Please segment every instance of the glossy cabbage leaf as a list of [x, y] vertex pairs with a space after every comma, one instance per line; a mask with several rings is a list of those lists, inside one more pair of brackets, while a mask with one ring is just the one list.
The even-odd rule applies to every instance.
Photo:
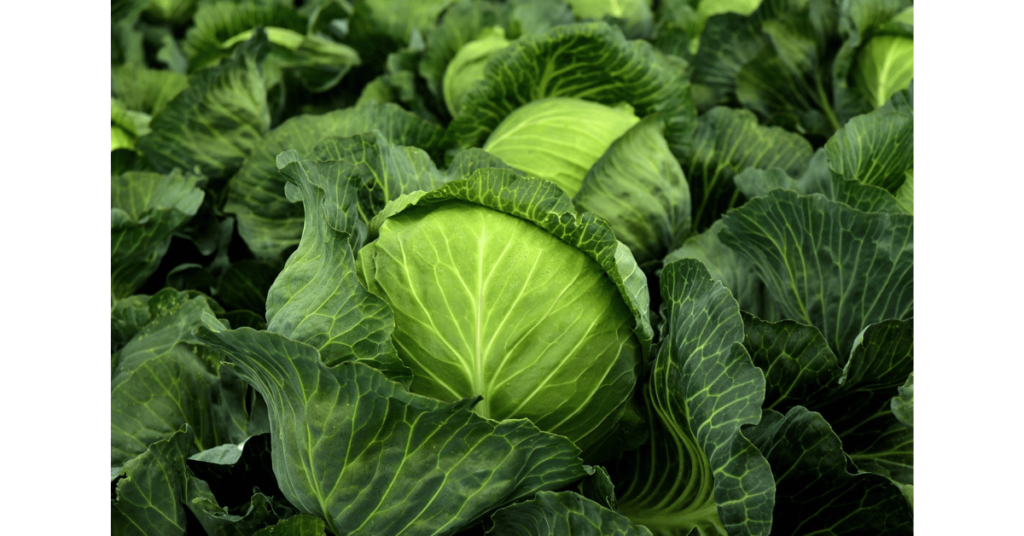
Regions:
[[387, 533], [430, 534], [455, 531], [473, 522], [491, 510], [541, 490], [560, 487], [587, 474], [576, 447], [564, 438], [543, 433], [525, 419], [496, 422], [482, 419], [471, 410], [476, 400], [445, 403], [413, 394], [362, 363], [347, 362], [331, 368], [325, 366], [315, 348], [280, 335], [248, 329], [228, 330], [211, 315], [204, 315], [198, 338], [228, 353], [239, 372], [267, 401], [270, 411], [274, 473], [285, 496], [299, 511], [323, 517], [334, 534], [374, 534]]
[[620, 473], [618, 505], [622, 513], [635, 523], [646, 526], [657, 534], [671, 535], [706, 534], [768, 534], [771, 529], [775, 492], [771, 468], [758, 449], [740, 433], [741, 426], [759, 422], [766, 381], [743, 347], [743, 325], [737, 302], [721, 284], [713, 280], [700, 261], [685, 259], [667, 265], [661, 273], [662, 308], [665, 330], [649, 380], [644, 389], [651, 425], [651, 441], [636, 451], [626, 454]]
[[903, 319], [911, 317], [913, 312], [913, 217], [905, 214], [865, 213], [820, 195], [799, 196], [796, 192], [780, 189], [749, 201], [723, 218], [725, 227], [720, 234], [723, 243], [737, 252], [751, 263], [784, 317], [819, 328], [837, 355], [847, 356], [857, 336], [868, 325], [888, 319]]

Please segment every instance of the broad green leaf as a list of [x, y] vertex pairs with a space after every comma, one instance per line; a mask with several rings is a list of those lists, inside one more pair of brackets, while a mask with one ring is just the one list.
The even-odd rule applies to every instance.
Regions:
[[[371, 222], [369, 234], [375, 240], [358, 252], [357, 273], [366, 288], [390, 304], [398, 327], [393, 336], [400, 357], [414, 371], [413, 392], [451, 401], [482, 395], [483, 401], [475, 410], [487, 418], [529, 418], [542, 429], [567, 436], [583, 449], [589, 459], [606, 454], [588, 450], [615, 431], [609, 427], [627, 418], [636, 379], [636, 369], [646, 357], [652, 335], [648, 317], [647, 281], [626, 247], [616, 240], [607, 224], [588, 213], [576, 214], [568, 197], [554, 183], [521, 176], [507, 169], [480, 169], [466, 179], [449, 182], [437, 190], [405, 196], [392, 203]], [[581, 306], [587, 313], [565, 316], [557, 312]], [[576, 366], [582, 359], [589, 364], [585, 369]]]
[[349, 33], [345, 40], [358, 50], [366, 63], [372, 65], [383, 64], [388, 54], [400, 49], [414, 41], [422, 40], [424, 34], [429, 33], [435, 25], [438, 18], [455, 0], [353, 0], [352, 5], [353, 11], [348, 23]]
[[112, 86], [112, 93], [127, 109], [146, 113], [152, 116], [160, 112], [179, 94], [187, 88], [188, 80], [185, 75], [167, 70], [155, 70], [136, 65], [126, 65], [112, 68], [111, 72]]
[[229, 191], [225, 211], [237, 215], [239, 233], [256, 256], [263, 259], [275, 259], [288, 247], [298, 244], [302, 231], [303, 214], [301, 206], [290, 202], [285, 195], [286, 178], [278, 172], [276, 158], [281, 152], [292, 149], [302, 156], [307, 155], [323, 138], [333, 136], [350, 136], [379, 129], [386, 139], [395, 144], [419, 147], [428, 153], [437, 163], [443, 160], [445, 150], [452, 145], [447, 133], [437, 125], [429, 123], [393, 104], [368, 104], [361, 106], [339, 110], [322, 115], [303, 115], [291, 118], [270, 132], [255, 148], [229, 183]]
[[192, 431], [186, 424], [167, 437], [154, 443], [137, 456], [129, 461], [119, 473], [112, 474], [115, 490], [111, 505], [111, 526], [113, 534], [133, 536], [176, 536], [185, 534], [186, 516], [184, 504], [187, 469], [185, 460], [193, 442]]
[[198, 72], [190, 77], [189, 86], [169, 103], [164, 110], [154, 116], [151, 125], [152, 133], [139, 140], [138, 146], [158, 171], [166, 172], [178, 167], [188, 170], [198, 167], [206, 176], [218, 178], [228, 175], [240, 166], [269, 128], [270, 116], [260, 66], [269, 48], [265, 35], [261, 30], [254, 33], [254, 38], [236, 49], [231, 58], [214, 67]]
[[291, 517], [280, 522], [273, 526], [267, 527], [255, 533], [253, 536], [324, 536], [326, 527], [324, 520], [318, 517], [306, 514], [300, 514]]
[[914, 193], [913, 180], [913, 170], [911, 169], [905, 173], [906, 177], [903, 183], [896, 192], [896, 201], [900, 208], [905, 212], [912, 215], [913, 213], [913, 197]]
[[202, 176], [182, 173], [176, 170], [167, 175], [148, 172], [129, 172], [112, 178], [111, 192], [111, 291], [114, 298], [126, 297], [141, 287], [149, 276], [156, 271], [161, 260], [168, 250], [173, 232], [183, 226], [198, 210], [204, 198], [204, 193], [200, 187], [206, 180]]
[[669, 251], [678, 246], [689, 233], [691, 223], [690, 208], [690, 190], [678, 161], [672, 154], [664, 137], [666, 125], [663, 116], [649, 116], [617, 139], [587, 174], [579, 191], [574, 198], [574, 203], [580, 210], [592, 212], [609, 223], [620, 241], [627, 245], [641, 266], [656, 262]]
[[315, 348], [273, 333], [227, 329], [208, 314], [197, 334], [204, 341], [227, 352], [243, 377], [266, 398], [270, 411], [273, 463], [279, 486], [290, 502], [302, 512], [324, 517], [334, 534], [429, 534], [453, 532], [476, 521], [491, 510], [543, 490], [561, 487], [587, 474], [576, 447], [563, 438], [540, 432], [526, 420], [497, 422], [484, 420], [471, 412], [474, 399], [450, 404], [411, 394], [376, 371], [357, 362], [326, 368]]
[[692, 192], [694, 229], [705, 230], [727, 210], [738, 205], [742, 199], [733, 182], [733, 176], [751, 166], [760, 169], [781, 168], [791, 175], [797, 175], [806, 167], [813, 153], [810, 143], [800, 136], [776, 127], [764, 127], [759, 125], [754, 114], [746, 110], [717, 107], [700, 116], [692, 147], [681, 159], [683, 170]]
[[858, 88], [866, 95], [874, 108], [882, 107], [896, 92], [907, 88], [913, 78], [913, 57], [914, 51], [912, 38], [883, 35], [872, 38], [858, 53], [857, 67], [853, 74]]
[[428, 34], [424, 54], [418, 66], [418, 73], [426, 80], [429, 91], [436, 97], [443, 97], [442, 86], [447, 65], [464, 45], [477, 38], [481, 31], [498, 26], [508, 32], [508, 23], [512, 7], [507, 3], [501, 3], [491, 0], [460, 0], [453, 3], [444, 13], [436, 25]]
[[836, 176], [828, 167], [825, 149], [819, 149], [812, 158], [805, 171], [796, 179], [791, 178], [786, 171], [775, 168], [765, 170], [749, 168], [737, 175], [734, 179], [737, 189], [745, 196], [749, 198], [765, 196], [772, 190], [781, 188], [794, 191], [803, 195], [819, 193], [830, 199], [864, 212], [905, 213], [898, 200], [886, 190], [854, 180], [848, 180], [840, 176]]
[[558, 493], [544, 491], [537, 494], [533, 499], [517, 503], [503, 508], [492, 515], [491, 520], [494, 526], [485, 534], [497, 536], [650, 536], [651, 532], [645, 527], [635, 525], [626, 517], [576, 493], [567, 491]]
[[721, 284], [713, 280], [707, 270], [696, 260], [686, 259], [666, 265], [661, 275], [662, 309], [665, 331], [645, 394], [651, 421], [651, 441], [639, 450], [627, 455], [618, 500], [620, 511], [635, 523], [646, 526], [659, 535], [686, 535], [696, 528], [699, 534], [768, 534], [772, 524], [772, 512], [775, 493], [771, 469], [763, 456], [740, 432], [741, 426], [759, 422], [766, 381], [743, 347], [743, 323], [737, 303]]
[[859, 335], [848, 360], [836, 356], [817, 329], [789, 320], [771, 323], [748, 316], [745, 343], [757, 366], [764, 370], [768, 383], [765, 406], [783, 412], [800, 405], [822, 414], [843, 443], [843, 449], [862, 470], [882, 475], [900, 483], [913, 483], [913, 433], [894, 416], [892, 399], [913, 369], [913, 321], [890, 320], [869, 326]]
[[896, 485], [881, 476], [865, 473], [852, 474], [848, 471], [842, 443], [822, 416], [797, 405], [784, 415], [771, 410], [766, 411], [759, 425], [745, 430], [745, 434], [767, 458], [776, 477], [776, 515], [773, 520], [773, 532], [781, 534], [862, 535], [913, 535], [913, 522], [911, 509]]
[[681, 259], [690, 258], [699, 260], [708, 270], [714, 280], [722, 283], [739, 303], [741, 310], [769, 318], [774, 316], [770, 298], [766, 294], [764, 286], [748, 261], [723, 244], [719, 237], [724, 225], [719, 219], [710, 228], [699, 234], [690, 236], [681, 247], [670, 252], [663, 260], [663, 266]]
[[204, 312], [212, 313], [207, 298], [165, 289], [148, 299], [149, 318], [118, 353], [118, 363], [111, 380], [111, 466], [118, 467], [147, 450], [148, 446], [173, 436], [186, 422], [190, 427], [190, 440], [198, 450], [244, 439], [248, 420], [244, 405], [245, 385], [232, 374], [219, 374], [220, 356], [211, 352], [194, 339], [191, 333]]
[[686, 144], [693, 129], [695, 112], [691, 99], [685, 74], [675, 63], [657, 52], [645, 41], [627, 41], [618, 30], [603, 23], [583, 23], [556, 27], [541, 35], [524, 36], [493, 56], [485, 70], [484, 79], [464, 97], [462, 114], [451, 123], [451, 130], [463, 147], [480, 146], [505, 118], [517, 108], [529, 102], [551, 97], [570, 97], [588, 100], [611, 106], [624, 102], [632, 106], [638, 116], [643, 117], [656, 112], [666, 112], [669, 124], [667, 137], [672, 151], [680, 151]]
[[913, 170], [913, 85], [909, 89], [896, 93], [886, 105], [870, 113], [853, 118], [825, 144], [830, 168], [835, 174], [849, 180], [855, 180], [882, 188], [890, 192], [896, 192], [905, 179], [907, 170]]
[[807, 406], [816, 411], [821, 409], [816, 403], [826, 401], [837, 387], [842, 374], [842, 366], [818, 329], [790, 320], [767, 322], [752, 315], [744, 314], [745, 332], [744, 344], [756, 365], [764, 371], [766, 382], [766, 390], [764, 408], [784, 412], [798, 405]]
[[865, 213], [820, 195], [800, 196], [795, 192], [781, 189], [749, 201], [723, 218], [725, 227], [720, 234], [723, 243], [737, 252], [751, 263], [784, 318], [793, 319], [821, 330], [833, 351], [842, 358], [848, 356], [854, 340], [867, 325], [884, 320], [910, 318], [913, 310], [913, 216], [900, 214]]
[[891, 409], [893, 413], [900, 422], [909, 427], [913, 427], [913, 409], [914, 401], [913, 388], [914, 381], [912, 372], [904, 385], [900, 387], [898, 396], [892, 398], [891, 405]]
[[146, 13], [152, 17], [162, 21], [179, 24], [187, 22], [192, 14], [198, 0], [149, 0]]
[[[380, 154], [375, 152], [377, 147], [391, 149], [380, 135], [347, 138], [328, 138], [313, 151], [315, 160], [302, 160], [293, 152], [283, 153], [279, 161], [283, 173], [298, 190], [305, 209], [305, 222], [303, 236], [298, 249], [290, 258], [270, 289], [267, 301], [268, 330], [315, 347], [328, 366], [352, 360], [361, 361], [383, 371], [394, 379], [409, 380], [409, 370], [399, 361], [391, 339], [394, 323], [393, 314], [384, 301], [366, 291], [357, 280], [351, 240], [357, 223], [359, 188], [374, 168], [360, 168], [361, 161], [369, 165], [374, 158], [380, 163]], [[358, 159], [344, 160], [345, 155], [356, 156], [348, 151], [364, 151]], [[366, 141], [375, 141], [381, 145], [367, 145]]]
[[770, 2], [764, 2], [758, 10], [748, 16], [732, 13], [718, 15], [707, 20], [700, 38], [700, 45], [693, 59], [693, 73], [692, 78], [695, 93], [699, 91], [708, 93], [706, 99], [712, 104], [723, 104], [735, 97], [737, 77], [743, 67], [758, 55], [770, 43], [760, 30], [760, 22], [767, 16], [765, 12]]

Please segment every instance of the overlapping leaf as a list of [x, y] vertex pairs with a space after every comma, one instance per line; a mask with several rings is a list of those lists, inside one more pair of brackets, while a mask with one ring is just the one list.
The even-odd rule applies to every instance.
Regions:
[[201, 176], [181, 173], [176, 170], [167, 175], [148, 172], [128, 172], [113, 178], [111, 186], [111, 293], [116, 298], [126, 297], [140, 288], [157, 269], [161, 260], [169, 248], [172, 234], [196, 214], [206, 194], [199, 187], [206, 180]]
[[776, 515], [773, 521], [773, 532], [781, 534], [805, 534], [842, 535], [848, 534], [913, 535], [912, 511], [896, 485], [884, 478], [870, 473], [852, 474], [848, 471], [842, 443], [822, 416], [801, 406], [795, 406], [784, 415], [771, 410], [766, 411], [760, 424], [744, 432], [769, 461], [776, 476]]
[[327, 369], [315, 348], [272, 333], [244, 329], [229, 331], [207, 314], [199, 331], [200, 339], [229, 353], [242, 375], [264, 396], [270, 409], [274, 471], [282, 492], [300, 511], [324, 517], [335, 534], [370, 534], [391, 533], [426, 534], [453, 532], [485, 515], [488, 511], [541, 490], [560, 487], [586, 474], [576, 448], [563, 438], [540, 432], [526, 420], [488, 422], [472, 413], [472, 400], [449, 404], [413, 395], [368, 366], [349, 362]]
[[163, 111], [154, 116], [151, 125], [152, 132], [139, 140], [138, 146], [158, 171], [167, 172], [177, 167], [190, 170], [197, 166], [207, 177], [216, 178], [228, 175], [239, 167], [270, 127], [270, 114], [260, 67], [269, 49], [265, 34], [259, 30], [253, 33], [253, 38], [236, 49], [231, 58], [214, 67], [199, 72], [190, 77], [189, 86], [169, 103]]
[[212, 312], [207, 298], [166, 289], [148, 299], [148, 319], [117, 354], [117, 367], [112, 371], [111, 388], [111, 467], [118, 468], [134, 457], [144, 453], [149, 446], [172, 436], [186, 423], [190, 426], [189, 443], [200, 450], [229, 442], [236, 442], [245, 438], [249, 417], [245, 409], [245, 386], [233, 373], [221, 374], [219, 370], [220, 356], [213, 354], [192, 337], [191, 332], [203, 312]]
[[740, 432], [740, 426], [759, 422], [766, 381], [742, 346], [743, 326], [737, 303], [721, 284], [713, 280], [707, 270], [696, 260], [686, 259], [667, 265], [661, 275], [662, 311], [666, 329], [645, 394], [651, 416], [651, 441], [636, 452], [627, 454], [622, 492], [618, 499], [620, 510], [635, 523], [647, 526], [657, 534], [686, 535], [695, 529], [704, 534], [768, 534], [772, 526], [775, 490], [771, 469], [763, 456]]
[[811, 325], [821, 330], [833, 351], [843, 357], [848, 356], [856, 337], [867, 325], [889, 319], [905, 319], [913, 315], [913, 216], [900, 214], [865, 213], [820, 195], [800, 196], [795, 192], [781, 189], [749, 201], [724, 217], [725, 228], [720, 235], [723, 243], [736, 251], [751, 263], [784, 317]]
[[293, 148], [301, 157], [307, 155], [323, 138], [333, 136], [350, 136], [378, 129], [391, 143], [422, 148], [436, 161], [443, 160], [444, 151], [452, 145], [445, 131], [436, 125], [427, 122], [393, 104], [369, 104], [335, 111], [322, 115], [302, 115], [290, 119], [271, 131], [257, 147], [229, 183], [229, 193], [225, 211], [235, 214], [238, 219], [239, 233], [256, 256], [262, 258], [275, 258], [288, 247], [298, 244], [302, 231], [302, 208], [288, 200], [285, 195], [286, 178], [279, 173], [276, 163], [277, 154]]

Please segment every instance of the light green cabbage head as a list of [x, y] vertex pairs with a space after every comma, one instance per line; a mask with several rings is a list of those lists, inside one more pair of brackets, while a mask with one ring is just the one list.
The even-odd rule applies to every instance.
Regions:
[[[380, 234], [357, 254], [357, 273], [365, 288], [388, 303], [395, 316], [395, 329], [391, 337], [401, 359], [413, 372], [411, 391], [449, 402], [482, 396], [473, 409], [482, 416], [493, 419], [528, 418], [542, 429], [568, 437], [585, 451], [614, 433], [614, 425], [629, 413], [639, 363], [644, 359], [649, 324], [640, 312], [646, 309], [626, 288], [631, 284], [646, 294], [646, 285], [627, 249], [616, 242], [609, 228], [591, 216], [572, 214], [570, 201], [547, 182], [519, 177], [513, 171], [488, 169], [472, 177], [495, 179], [490, 186], [483, 180], [460, 180], [410, 203], [408, 196], [394, 201], [370, 226]], [[528, 214], [547, 216], [553, 205], [560, 212], [538, 222], [529, 220]]]
[[589, 171], [616, 139], [640, 121], [631, 106], [624, 104], [614, 107], [576, 98], [550, 98], [531, 102], [515, 110], [502, 121], [490, 136], [483, 148], [509, 165], [526, 173], [552, 181], [570, 196], [576, 195]]
[[446, 68], [443, 80], [443, 92], [447, 108], [454, 118], [460, 111], [462, 98], [476, 83], [484, 78], [484, 70], [490, 58], [494, 53], [507, 47], [511, 41], [506, 39], [504, 29], [499, 26], [483, 30], [477, 38], [461, 47]]

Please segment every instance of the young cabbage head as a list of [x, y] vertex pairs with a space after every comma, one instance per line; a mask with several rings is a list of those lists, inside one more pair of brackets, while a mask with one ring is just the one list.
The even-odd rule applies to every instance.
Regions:
[[507, 47], [511, 42], [506, 39], [504, 29], [499, 26], [483, 30], [476, 39], [462, 46], [449, 63], [446, 69], [443, 80], [443, 92], [446, 105], [453, 118], [459, 114], [462, 99], [477, 82], [484, 79], [484, 70], [489, 60], [494, 53]]
[[550, 180], [572, 197], [578, 192], [588, 172], [614, 141], [640, 120], [628, 104], [611, 107], [599, 103], [573, 98], [550, 98], [531, 102], [517, 109], [502, 121], [490, 136], [483, 148], [506, 163], [531, 175]]
[[395, 200], [371, 222], [370, 234], [378, 236], [358, 253], [357, 273], [365, 288], [385, 300], [394, 312], [395, 328], [392, 337], [400, 357], [413, 372], [412, 392], [450, 401], [482, 396], [474, 408], [479, 415], [494, 419], [528, 418], [542, 429], [571, 438], [584, 451], [606, 439], [624, 415], [629, 415], [639, 365], [647, 356], [651, 335], [646, 280], [626, 247], [617, 242], [609, 228], [590, 214], [574, 214], [570, 200], [549, 182], [520, 176], [508, 169], [484, 169], [429, 193], [418, 192]]

